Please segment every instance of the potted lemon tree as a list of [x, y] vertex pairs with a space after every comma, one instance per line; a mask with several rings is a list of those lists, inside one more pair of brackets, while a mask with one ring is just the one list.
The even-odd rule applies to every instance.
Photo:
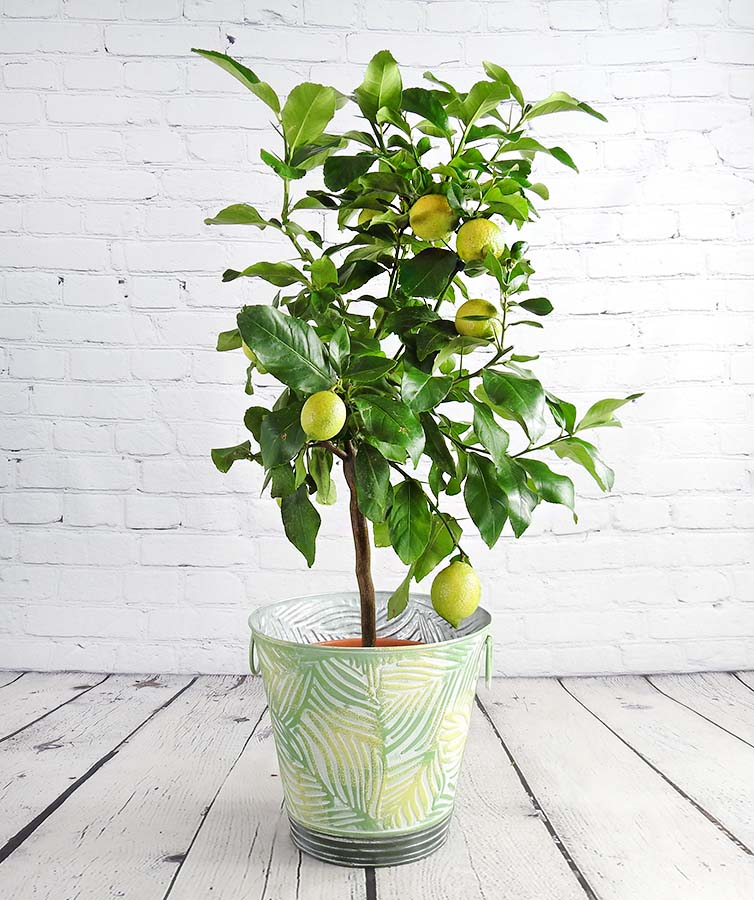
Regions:
[[[280, 232], [290, 245], [290, 258], [227, 270], [222, 280], [261, 279], [277, 289], [271, 304], [246, 305], [238, 314], [236, 327], [218, 336], [218, 351], [243, 350], [248, 360], [245, 391], [252, 395], [256, 373], [273, 375], [282, 387], [272, 408], [251, 404], [244, 417], [247, 440], [211, 452], [222, 472], [238, 461], [251, 461], [264, 469], [264, 487], [280, 505], [283, 530], [312, 567], [321, 519], [315, 505], [336, 503], [335, 470], [342, 467], [349, 503], [358, 591], [282, 600], [252, 612], [251, 666], [264, 678], [293, 840], [300, 848], [324, 860], [351, 865], [388, 865], [415, 860], [435, 850], [446, 837], [481, 659], [489, 643], [490, 616], [480, 605], [481, 583], [462, 541], [464, 516], [442, 508], [450, 496], [492, 548], [506, 528], [520, 538], [541, 502], [574, 507], [574, 483], [549, 465], [562, 459], [583, 467], [604, 491], [611, 488], [614, 476], [584, 432], [617, 423], [615, 410], [636, 397], [599, 400], [579, 418], [575, 406], [545, 389], [530, 367], [537, 357], [516, 354], [515, 334], [540, 323], [554, 308], [548, 298], [531, 295], [528, 246], [515, 235], [549, 193], [531, 174], [536, 155], [546, 154], [575, 170], [566, 150], [546, 146], [527, 133], [536, 117], [568, 110], [604, 117], [564, 92], [528, 104], [505, 68], [485, 62], [484, 77], [464, 93], [428, 72], [426, 87], [404, 87], [397, 64], [388, 50], [376, 54], [350, 98], [323, 84], [300, 83], [282, 104], [272, 87], [225, 53], [195, 51], [231, 74], [269, 108], [275, 148], [261, 151], [261, 159], [281, 180], [281, 207], [268, 217], [246, 201], [231, 205], [206, 221], [211, 225], [243, 225]], [[371, 567], [372, 546], [392, 548], [406, 568], [405, 577], [392, 591], [375, 592]], [[340, 239], [330, 242], [301, 219], [311, 209], [333, 218]], [[360, 127], [339, 132], [333, 125], [337, 110], [355, 103]], [[432, 576], [430, 595], [411, 593], [411, 587]]]

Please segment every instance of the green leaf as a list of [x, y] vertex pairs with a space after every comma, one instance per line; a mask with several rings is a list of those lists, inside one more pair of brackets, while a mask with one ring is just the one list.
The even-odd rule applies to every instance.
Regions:
[[404, 362], [401, 389], [402, 399], [413, 412], [418, 413], [433, 409], [446, 397], [453, 383], [453, 378], [449, 376], [435, 377], [418, 369]]
[[433, 367], [435, 371], [447, 360], [461, 352], [466, 353], [480, 347], [488, 347], [490, 342], [486, 339], [480, 339], [462, 336], [459, 336], [449, 341], [440, 351], [434, 360]]
[[367, 518], [376, 523], [381, 522], [385, 520], [392, 497], [392, 489], [389, 477], [389, 464], [378, 450], [369, 444], [364, 443], [359, 446], [355, 462], [355, 472], [358, 504], [361, 511]]
[[508, 87], [512, 96], [523, 109], [524, 106], [524, 99], [521, 90], [513, 80], [505, 69], [493, 63], [485, 61], [483, 64], [484, 69], [488, 77]]
[[281, 160], [277, 156], [263, 149], [260, 152], [260, 157], [264, 163], [270, 167], [277, 175], [284, 179], [291, 180], [296, 180], [305, 176], [306, 172], [304, 169], [291, 166]]
[[332, 191], [339, 191], [344, 189], [353, 181], [367, 172], [372, 165], [376, 157], [370, 153], [362, 153], [352, 156], [331, 156], [325, 161], [323, 170], [325, 185]]
[[582, 111], [604, 122], [608, 121], [606, 117], [587, 104], [579, 101], [567, 93], [558, 91], [553, 93], [546, 98], [533, 104], [524, 117], [529, 120], [536, 117], [564, 111]]
[[574, 514], [574, 521], [578, 521], [574, 511], [575, 505], [575, 492], [573, 483], [570, 478], [554, 472], [544, 463], [538, 460], [519, 458], [517, 461], [520, 466], [524, 468], [533, 482], [538, 493], [546, 502], [563, 505], [570, 509]]
[[245, 306], [238, 316], [238, 326], [246, 344], [253, 349], [258, 358], [273, 376], [293, 389], [309, 394], [330, 388], [337, 377], [326, 358], [324, 345], [313, 329], [306, 323], [286, 315], [270, 306]]
[[404, 307], [392, 312], [385, 318], [384, 327], [387, 331], [401, 335], [409, 332], [419, 326], [439, 319], [438, 313], [421, 303], [415, 306]]
[[323, 505], [332, 505], [336, 503], [337, 497], [335, 485], [331, 478], [331, 474], [333, 458], [331, 453], [324, 447], [312, 447], [309, 468], [309, 473], [312, 477], [317, 488], [316, 501]]
[[537, 379], [521, 377], [512, 373], [504, 373], [487, 369], [482, 375], [484, 389], [486, 394], [495, 406], [499, 406], [510, 412], [511, 416], [522, 426], [530, 440], [535, 440], [543, 434], [546, 428], [544, 416], [545, 404], [545, 395], [541, 384]]
[[575, 429], [581, 431], [595, 427], [614, 426], [620, 427], [620, 422], [612, 415], [616, 410], [627, 404], [632, 402], [641, 397], [643, 393], [635, 393], [623, 399], [604, 399], [597, 402], [590, 407]]
[[462, 534], [461, 526], [451, 515], [442, 513], [432, 515], [432, 526], [429, 540], [426, 548], [414, 565], [414, 576], [417, 583], [433, 571], [439, 563], [453, 552]]
[[519, 301], [519, 306], [531, 313], [538, 316], [547, 316], [553, 309], [553, 305], [547, 298], [541, 297], [536, 298], [531, 298]]
[[575, 426], [577, 411], [575, 406], [568, 402], [564, 401], [547, 392], [546, 397], [546, 402], [557, 425], [566, 431], [570, 434], [575, 430]]
[[311, 263], [310, 268], [312, 283], [315, 290], [319, 291], [331, 284], [338, 284], [338, 275], [336, 267], [331, 258], [327, 256], [322, 256]]
[[428, 544], [431, 528], [431, 516], [426, 496], [420, 484], [413, 479], [406, 479], [394, 489], [393, 503], [388, 516], [388, 523], [392, 546], [403, 563], [409, 565], [419, 558]]
[[370, 121], [376, 123], [377, 119], [377, 112], [384, 107], [400, 111], [401, 101], [402, 83], [399, 68], [391, 53], [386, 50], [382, 50], [373, 56], [367, 67], [363, 83], [354, 92], [355, 98], [364, 116]]
[[288, 463], [284, 463], [274, 467], [269, 470], [269, 475], [271, 483], [271, 498], [281, 498], [290, 494], [296, 489], [295, 476], [293, 467]]
[[430, 413], [425, 412], [420, 415], [421, 424], [425, 435], [425, 450], [439, 470], [453, 477], [457, 473], [455, 461], [448, 447], [444, 436]]
[[482, 538], [489, 547], [494, 546], [501, 533], [507, 517], [507, 504], [506, 497], [498, 482], [496, 469], [492, 462], [479, 454], [468, 453], [468, 472], [464, 489], [464, 501], [470, 515]]
[[399, 282], [402, 289], [408, 296], [426, 298], [437, 298], [446, 286], [459, 265], [459, 259], [454, 252], [438, 248], [427, 248], [401, 264], [399, 272]]
[[485, 201], [492, 210], [505, 218], [510, 220], [525, 221], [529, 213], [529, 205], [525, 197], [518, 193], [503, 193], [497, 186], [489, 190], [485, 196]]
[[387, 459], [403, 463], [407, 452], [416, 465], [423, 452], [425, 439], [421, 424], [415, 415], [407, 406], [397, 399], [375, 395], [353, 397], [353, 404], [363, 423], [363, 438], [382, 453]]
[[218, 334], [216, 349], [222, 352], [238, 349], [242, 346], [242, 339], [239, 330], [236, 328]]
[[388, 599], [387, 608], [387, 619], [390, 620], [398, 616], [408, 606], [410, 585], [414, 572], [414, 567], [410, 566], [406, 576], [398, 587]]
[[261, 216], [254, 206], [244, 203], [237, 204], [233, 204], [221, 210], [212, 218], [205, 218], [204, 223], [208, 225], [231, 225], [236, 224], [249, 225], [253, 225], [263, 230], [270, 224]]
[[251, 449], [249, 440], [233, 447], [212, 449], [211, 456], [213, 462], [218, 470], [223, 473], [227, 473], [235, 461], [237, 461], [251, 458]]
[[310, 502], [306, 487], [303, 483], [295, 492], [283, 498], [281, 504], [281, 511], [284, 528], [287, 538], [304, 556], [310, 569], [314, 562], [316, 546], [316, 538], [320, 527], [321, 519], [315, 508]]
[[267, 470], [288, 462], [295, 457], [306, 443], [306, 436], [300, 424], [301, 403], [270, 412], [265, 416], [261, 423], [259, 440], [263, 463]]
[[244, 424], [248, 431], [250, 431], [258, 444], [261, 438], [261, 427], [263, 419], [269, 414], [269, 410], [263, 407], [255, 406], [247, 409], [244, 418]]
[[375, 547], [380, 548], [384, 548], [391, 547], [389, 528], [386, 520], [385, 522], [373, 523], [373, 539]]
[[349, 366], [343, 374], [344, 378], [353, 382], [363, 384], [377, 381], [397, 366], [396, 360], [376, 355], [361, 355], [353, 358]]
[[211, 61], [229, 73], [260, 99], [278, 115], [280, 108], [279, 100], [274, 90], [265, 82], [260, 81], [254, 72], [225, 54], [214, 51], [192, 48], [192, 51]]
[[436, 92], [421, 88], [408, 88], [403, 90], [401, 103], [403, 110], [420, 115], [438, 128], [442, 133], [448, 133], [448, 115], [438, 98]]
[[482, 403], [474, 401], [474, 416], [473, 421], [474, 431], [482, 445], [490, 454], [496, 466], [503, 464], [509, 443], [509, 437], [507, 433], [495, 420], [492, 411]]
[[557, 147], [551, 147], [547, 152], [564, 165], [578, 172], [578, 168], [570, 155], [563, 148]]
[[498, 483], [505, 495], [508, 516], [514, 533], [517, 538], [521, 536], [528, 527], [531, 521], [531, 514], [537, 503], [537, 497], [527, 485], [526, 473], [512, 458], [507, 457], [497, 469]]
[[343, 367], [347, 361], [350, 351], [350, 337], [347, 329], [345, 325], [340, 325], [334, 332], [329, 342], [328, 348], [331, 360], [338, 371], [342, 371]]
[[510, 88], [500, 82], [480, 81], [473, 85], [461, 105], [460, 116], [467, 128], [478, 119], [492, 111], [502, 102], [510, 98]]
[[572, 437], [556, 442], [551, 448], [560, 459], [568, 459], [582, 466], [594, 479], [602, 491], [611, 491], [614, 481], [614, 472], [602, 460], [596, 447], [580, 438]]
[[241, 271], [227, 270], [222, 277], [224, 282], [232, 281], [240, 277], [259, 277], [278, 287], [285, 287], [297, 282], [306, 284], [306, 280], [296, 267], [286, 262], [259, 262]]
[[290, 93], [283, 109], [281, 118], [289, 156], [299, 147], [316, 142], [334, 116], [336, 105], [336, 93], [333, 88], [314, 83], [305, 82], [294, 87]]
[[348, 293], [356, 290], [361, 287], [375, 277], [383, 273], [384, 271], [383, 267], [370, 260], [363, 260], [359, 259], [341, 266], [338, 270], [338, 283], [342, 293]]

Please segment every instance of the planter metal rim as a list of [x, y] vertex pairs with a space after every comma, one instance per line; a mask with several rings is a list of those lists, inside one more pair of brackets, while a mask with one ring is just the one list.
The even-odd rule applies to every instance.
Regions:
[[[447, 640], [410, 645], [383, 647], [347, 647], [348, 651], [367, 654], [390, 652], [404, 654], [423, 652], [429, 647], [441, 645], [445, 646], [466, 640], [489, 626], [492, 620], [491, 614], [480, 605], [475, 612], [476, 616], [481, 614], [481, 620], [474, 630], [458, 637]], [[253, 637], [258, 636], [263, 638], [265, 642], [279, 646], [292, 647], [305, 647], [316, 652], [331, 653], [334, 647], [312, 643], [302, 643], [269, 636], [255, 627], [252, 620], [256, 614], [262, 610], [292, 602], [330, 598], [332, 594], [328, 593], [294, 597], [261, 606], [248, 615], [248, 624]], [[413, 599], [421, 598], [432, 603], [428, 594], [414, 594]], [[378, 592], [383, 593], [389, 596], [388, 592]], [[354, 590], [353, 594], [358, 595]]]

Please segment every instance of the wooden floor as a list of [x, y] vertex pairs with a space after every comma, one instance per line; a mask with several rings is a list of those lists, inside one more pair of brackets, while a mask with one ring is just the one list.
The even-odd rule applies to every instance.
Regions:
[[575, 679], [504, 679], [479, 690], [454, 824], [448, 845], [424, 862], [391, 869], [348, 870], [319, 863], [295, 851], [288, 836], [262, 684], [256, 678], [16, 673], [0, 672], [0, 899], [5, 900], [296, 900], [586, 900], [752, 900], [754, 896], [754, 673]]

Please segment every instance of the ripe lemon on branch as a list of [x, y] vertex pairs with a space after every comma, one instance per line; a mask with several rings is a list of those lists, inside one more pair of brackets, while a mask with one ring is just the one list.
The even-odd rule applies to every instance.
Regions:
[[319, 441], [331, 439], [339, 433], [345, 423], [347, 412], [346, 407], [342, 399], [332, 391], [320, 391], [310, 396], [304, 404], [301, 411], [300, 420], [301, 427], [310, 439]]
[[455, 318], [456, 331], [463, 336], [484, 339], [490, 339], [500, 332], [502, 325], [497, 307], [489, 301], [482, 299], [469, 299], [458, 308]]
[[415, 235], [422, 240], [433, 241], [445, 240], [449, 237], [453, 230], [457, 221], [457, 216], [450, 207], [445, 196], [440, 194], [429, 194], [419, 198], [409, 210], [409, 223]]
[[497, 257], [503, 252], [505, 245], [502, 229], [496, 224], [488, 219], [481, 218], [469, 220], [462, 225], [458, 232], [456, 240], [456, 251], [461, 260], [467, 262], [483, 260], [487, 253], [490, 252]]
[[473, 567], [466, 561], [457, 560], [452, 562], [435, 576], [431, 588], [431, 599], [433, 607], [438, 614], [456, 628], [460, 623], [477, 609], [481, 598], [481, 582]]

